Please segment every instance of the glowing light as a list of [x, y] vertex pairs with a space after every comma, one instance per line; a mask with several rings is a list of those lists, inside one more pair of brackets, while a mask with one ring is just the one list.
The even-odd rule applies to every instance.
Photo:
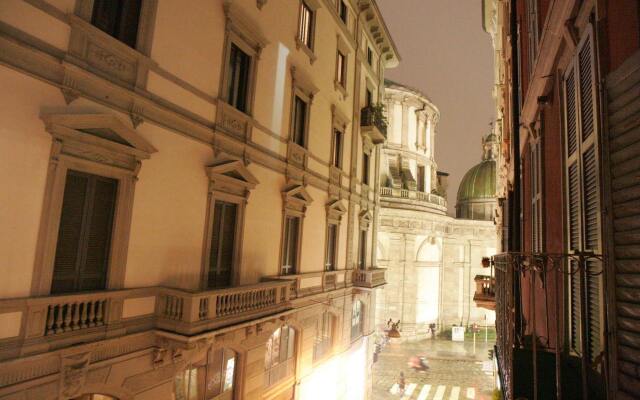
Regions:
[[313, 370], [311, 374], [303, 379], [300, 385], [300, 400], [331, 400], [341, 398], [352, 400], [364, 400], [366, 376], [366, 342], [367, 338], [364, 339], [358, 348], [336, 356], [324, 362]]

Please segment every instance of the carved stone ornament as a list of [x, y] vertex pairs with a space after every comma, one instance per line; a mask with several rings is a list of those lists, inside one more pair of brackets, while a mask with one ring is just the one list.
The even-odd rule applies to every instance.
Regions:
[[66, 104], [68, 105], [72, 103], [75, 100], [80, 97], [80, 93], [77, 90], [63, 87], [61, 90], [62, 93]]
[[167, 351], [165, 348], [161, 347], [157, 348], [155, 348], [153, 352], [153, 359], [152, 361], [154, 369], [155, 369], [161, 366], [164, 362]]
[[90, 364], [90, 352], [64, 357], [61, 359], [60, 386], [60, 398], [65, 400], [79, 396], [82, 392], [86, 379]]

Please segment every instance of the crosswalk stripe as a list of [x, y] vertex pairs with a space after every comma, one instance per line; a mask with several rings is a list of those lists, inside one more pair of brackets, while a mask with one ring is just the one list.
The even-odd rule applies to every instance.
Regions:
[[439, 385], [434, 396], [433, 400], [443, 400], [445, 391], [447, 386]]
[[466, 394], [466, 398], [469, 399], [475, 399], [475, 388], [467, 388]]
[[411, 383], [406, 389], [402, 398], [402, 400], [409, 400], [411, 396], [417, 385], [416, 383]]
[[426, 400], [431, 388], [431, 385], [425, 384], [422, 388], [418, 396], [417, 400]]
[[455, 386], [455, 387], [452, 388], [450, 395], [450, 400], [458, 400], [459, 398], [460, 391], [460, 387]]

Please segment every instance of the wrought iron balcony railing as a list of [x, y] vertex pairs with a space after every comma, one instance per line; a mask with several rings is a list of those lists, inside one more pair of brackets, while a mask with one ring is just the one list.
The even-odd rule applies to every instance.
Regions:
[[573, 254], [523, 253], [505, 253], [491, 257], [491, 265], [495, 270], [496, 326], [497, 333], [496, 350], [503, 392], [505, 400], [512, 400], [520, 397], [534, 400], [551, 398], [558, 399], [596, 399], [603, 392], [607, 374], [604, 329], [607, 325], [606, 317], [605, 264], [603, 257], [592, 253], [581, 252]]
[[381, 115], [382, 112], [375, 106], [369, 106], [361, 109], [360, 122], [362, 133], [367, 134], [370, 136], [374, 144], [383, 143], [387, 137], [387, 123]]

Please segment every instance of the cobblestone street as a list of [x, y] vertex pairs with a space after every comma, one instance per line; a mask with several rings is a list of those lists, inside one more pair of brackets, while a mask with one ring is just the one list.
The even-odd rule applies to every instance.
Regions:
[[[493, 347], [492, 341], [485, 345], [484, 340], [478, 340], [474, 354], [472, 341], [454, 342], [447, 340], [431, 340], [427, 339], [419, 342], [396, 344], [388, 344], [382, 351], [373, 368], [374, 387], [373, 392], [373, 400], [393, 399], [414, 400], [436, 400], [491, 399], [494, 383], [487, 351]], [[414, 355], [423, 355], [427, 357], [429, 368], [428, 372], [417, 372], [407, 366], [408, 358]], [[404, 394], [393, 393], [401, 371], [405, 373], [406, 383]]]

